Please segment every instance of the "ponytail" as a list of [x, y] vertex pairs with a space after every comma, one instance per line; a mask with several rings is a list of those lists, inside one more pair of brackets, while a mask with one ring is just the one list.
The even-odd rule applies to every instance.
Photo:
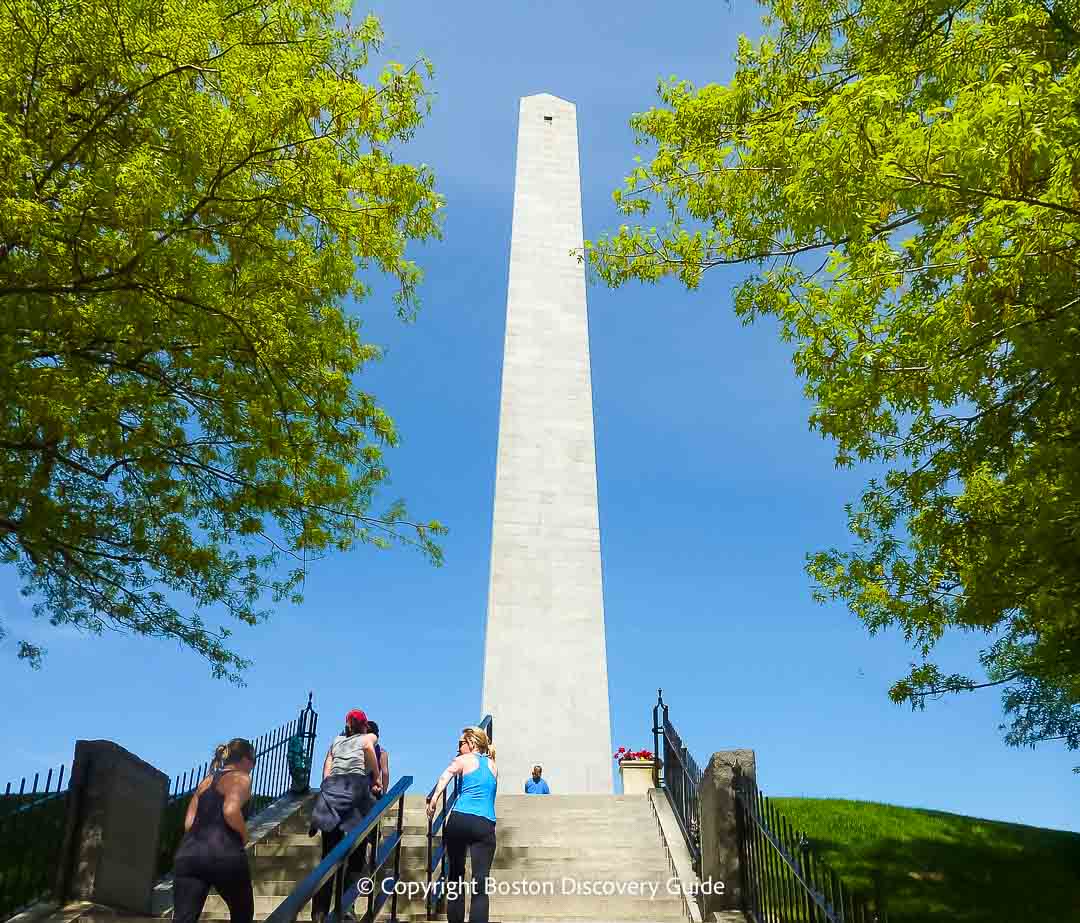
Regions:
[[219, 744], [215, 749], [213, 758], [210, 764], [210, 771], [216, 771], [229, 764], [235, 763], [242, 759], [247, 758], [254, 761], [256, 757], [255, 749], [249, 740], [242, 738], [235, 738], [226, 743]]
[[226, 743], [221, 743], [215, 748], [213, 757], [210, 763], [210, 771], [216, 771], [224, 766], [229, 753], [229, 745]]
[[495, 759], [495, 747], [491, 742], [486, 732], [482, 728], [475, 726], [467, 727], [462, 730], [462, 736], [473, 748], [477, 752], [486, 755], [493, 760]]

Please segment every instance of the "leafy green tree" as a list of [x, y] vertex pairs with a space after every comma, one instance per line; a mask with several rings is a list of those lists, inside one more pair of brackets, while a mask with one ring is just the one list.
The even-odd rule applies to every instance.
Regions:
[[[992, 683], [1006, 683], [1002, 699], [1005, 712], [1011, 723], [1000, 725], [1008, 744], [1019, 747], [1026, 746], [1032, 747], [1047, 741], [1062, 741], [1069, 750], [1080, 749], [1080, 709], [1066, 684], [1049, 681], [1027, 672], [1031, 653], [1025, 646], [1016, 644], [999, 645], [991, 656], [983, 655]], [[1080, 765], [1072, 770], [1080, 773]]]
[[[794, 348], [794, 365], [813, 404], [810, 426], [835, 441], [837, 465], [872, 462], [886, 469], [848, 509], [853, 547], [821, 551], [807, 557], [818, 600], [842, 599], [872, 632], [898, 626], [920, 659], [889, 691], [895, 701], [921, 705], [930, 696], [988, 685], [1004, 686], [1013, 743], [1031, 743], [1080, 718], [1080, 28], [1077, 0], [773, 0], [762, 40], [740, 39], [732, 81], [698, 87], [674, 79], [659, 86], [661, 105], [632, 119], [638, 141], [652, 147], [651, 160], [635, 168], [615, 198], [626, 214], [640, 216], [659, 206], [669, 223], [657, 229], [629, 223], [585, 248], [596, 274], [609, 285], [674, 276], [693, 289], [712, 266], [744, 263], [751, 269], [734, 294], [734, 309], [746, 323], [771, 315]], [[933, 647], [946, 631], [982, 633], [987, 676], [946, 675], [932, 660]]]
[[[381, 448], [397, 442], [393, 420], [353, 378], [380, 355], [342, 305], [369, 294], [375, 272], [392, 280], [399, 314], [413, 313], [419, 270], [405, 255], [407, 241], [437, 237], [439, 199], [430, 170], [397, 159], [427, 112], [429, 65], [373, 64], [382, 36], [375, 18], [353, 25], [345, 3], [324, 0], [2, 0], [0, 39], [0, 472], [0, 556], [17, 567], [42, 616], [100, 634], [106, 627], [177, 640], [207, 658], [215, 674], [238, 680], [247, 662], [228, 646], [230, 616], [252, 625], [265, 615], [265, 600], [297, 599], [308, 561], [322, 553], [362, 543], [410, 542], [438, 563], [438, 522], [412, 522], [399, 502], [373, 512], [377, 490], [387, 476]], [[19, 655], [37, 663], [43, 650], [23, 640]]]

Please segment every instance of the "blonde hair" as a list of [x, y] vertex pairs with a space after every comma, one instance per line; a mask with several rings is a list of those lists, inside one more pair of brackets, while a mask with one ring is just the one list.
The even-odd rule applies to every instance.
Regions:
[[255, 749], [248, 739], [240, 738], [235, 738], [226, 743], [221, 743], [215, 748], [214, 755], [209, 767], [212, 772], [230, 763], [234, 763], [244, 758], [255, 759]]
[[471, 747], [477, 752], [488, 755], [493, 761], [496, 757], [495, 747], [490, 741], [487, 734], [482, 728], [475, 726], [467, 727], [462, 730], [462, 736]]

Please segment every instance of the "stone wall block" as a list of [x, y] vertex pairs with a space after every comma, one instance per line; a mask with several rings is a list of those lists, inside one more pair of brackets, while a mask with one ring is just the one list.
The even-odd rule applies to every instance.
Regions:
[[[713, 753], [705, 770], [699, 790], [701, 863], [701, 876], [703, 883], [711, 883], [711, 887], [705, 888], [705, 913], [739, 909], [742, 903], [737, 817], [734, 784], [736, 769], [756, 781], [756, 764], [754, 751], [749, 749], [737, 749]], [[715, 886], [720, 882], [725, 883], [722, 889]]]
[[158, 846], [169, 783], [167, 775], [110, 740], [80, 740], [76, 742], [69, 793], [68, 818], [56, 892], [65, 899], [84, 900], [114, 908], [141, 913], [150, 913], [152, 890], [157, 871]]

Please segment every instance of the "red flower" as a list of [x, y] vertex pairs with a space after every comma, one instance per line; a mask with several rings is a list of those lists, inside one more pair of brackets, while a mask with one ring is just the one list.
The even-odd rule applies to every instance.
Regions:
[[631, 751], [624, 747], [620, 747], [613, 755], [613, 758], [620, 762], [624, 760], [652, 760], [655, 758], [653, 753], [648, 750]]

